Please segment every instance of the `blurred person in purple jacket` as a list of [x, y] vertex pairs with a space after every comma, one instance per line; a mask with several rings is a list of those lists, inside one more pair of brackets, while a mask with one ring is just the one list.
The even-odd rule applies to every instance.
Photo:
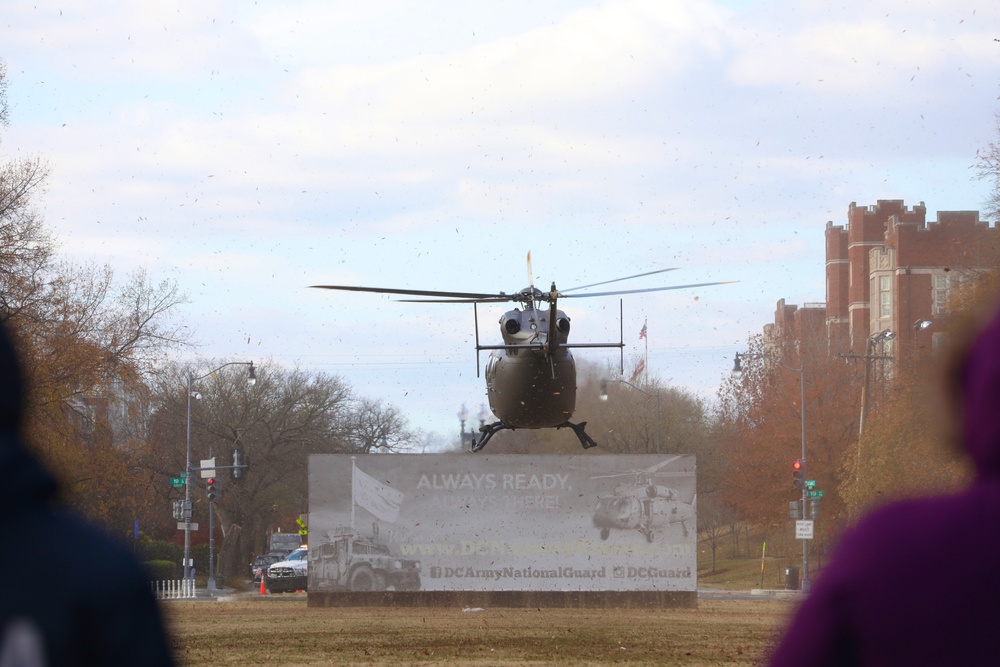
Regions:
[[920, 666], [1000, 664], [1000, 592], [1000, 310], [994, 305], [956, 348], [945, 378], [945, 399], [953, 409], [956, 440], [974, 464], [975, 477], [970, 486], [957, 494], [896, 502], [873, 512], [844, 534], [831, 559], [786, 630], [772, 658], [771, 666], [893, 665]]

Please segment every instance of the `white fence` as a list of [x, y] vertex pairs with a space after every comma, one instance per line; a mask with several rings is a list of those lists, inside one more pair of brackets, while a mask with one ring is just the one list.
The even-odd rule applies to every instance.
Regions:
[[151, 582], [152, 588], [154, 595], [157, 599], [175, 599], [196, 598], [194, 579], [182, 579], [180, 580], [168, 580]]

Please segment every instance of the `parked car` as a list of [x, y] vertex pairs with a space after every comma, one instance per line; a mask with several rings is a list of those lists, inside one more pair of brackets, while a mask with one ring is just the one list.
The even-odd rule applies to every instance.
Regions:
[[284, 555], [274, 554], [261, 555], [255, 556], [255, 559], [251, 562], [250, 567], [253, 582], [259, 582], [268, 566], [283, 559]]
[[265, 581], [268, 591], [273, 593], [290, 592], [301, 590], [306, 590], [308, 581], [308, 549], [305, 545], [288, 555], [286, 560], [271, 564], [266, 570]]

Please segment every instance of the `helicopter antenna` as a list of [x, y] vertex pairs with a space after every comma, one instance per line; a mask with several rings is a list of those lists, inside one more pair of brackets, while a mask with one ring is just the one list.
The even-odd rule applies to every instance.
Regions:
[[473, 301], [474, 313], [475, 327], [476, 349], [477, 379], [480, 377], [480, 350], [478, 324], [478, 320], [477, 303]]
[[535, 310], [534, 294], [533, 275], [531, 263], [531, 253], [529, 249], [527, 253], [527, 267], [529, 282], [529, 306], [531, 310]]

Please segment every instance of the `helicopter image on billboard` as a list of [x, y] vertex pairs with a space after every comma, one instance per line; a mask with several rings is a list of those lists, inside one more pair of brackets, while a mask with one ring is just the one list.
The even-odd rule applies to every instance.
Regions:
[[635, 530], [646, 537], [647, 543], [654, 540], [654, 528], [664, 528], [671, 524], [680, 523], [684, 536], [688, 535], [687, 522], [695, 519], [695, 499], [686, 502], [678, 490], [658, 483], [658, 479], [691, 475], [690, 473], [660, 472], [658, 470], [680, 457], [673, 457], [646, 469], [608, 475], [595, 476], [590, 479], [632, 477], [631, 481], [619, 484], [611, 495], [599, 496], [593, 519], [594, 526], [599, 529], [601, 540], [607, 540], [612, 530], [630, 531]]
[[576, 404], [576, 367], [571, 348], [624, 348], [622, 341], [615, 343], [569, 343], [570, 317], [556, 306], [559, 299], [607, 296], [691, 288], [722, 284], [717, 282], [626, 290], [578, 293], [571, 292], [675, 270], [667, 268], [559, 291], [553, 281], [548, 292], [537, 289], [532, 282], [530, 253], [528, 253], [529, 286], [513, 294], [441, 291], [336, 285], [314, 285], [313, 288], [419, 297], [399, 301], [415, 303], [472, 303], [475, 311], [477, 304], [514, 302], [520, 305], [502, 315], [499, 321], [502, 343], [493, 345], [479, 344], [478, 313], [475, 314], [476, 351], [490, 350], [485, 372], [489, 406], [498, 421], [482, 425], [480, 438], [471, 437], [470, 451], [480, 451], [495, 433], [505, 429], [571, 428], [585, 449], [598, 444], [584, 431], [586, 422], [570, 423]]

